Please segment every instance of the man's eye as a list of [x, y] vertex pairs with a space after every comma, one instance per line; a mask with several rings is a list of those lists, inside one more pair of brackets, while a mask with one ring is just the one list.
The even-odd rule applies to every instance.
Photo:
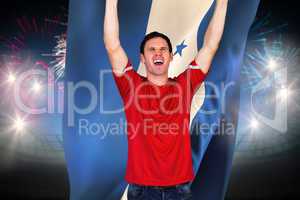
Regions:
[[167, 48], [161, 48], [162, 52], [163, 50], [164, 52], [168, 50]]

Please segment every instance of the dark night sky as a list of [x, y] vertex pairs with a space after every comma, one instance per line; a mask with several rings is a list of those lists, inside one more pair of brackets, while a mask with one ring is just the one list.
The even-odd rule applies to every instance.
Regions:
[[[299, 150], [295, 150], [290, 152], [287, 152], [271, 162], [262, 164], [258, 166], [243, 166], [243, 168], [234, 172], [231, 178], [228, 195], [228, 200], [240, 199], [241, 194], [246, 199], [291, 199], [287, 196], [297, 195], [299, 200], [300, 194], [298, 190], [300, 185], [299, 180], [299, 171], [297, 174], [297, 167], [300, 168], [300, 165], [294, 162], [300, 155]], [[65, 167], [47, 163], [29, 163], [25, 161], [18, 161], [9, 170], [0, 170], [0, 196], [9, 195], [12, 199], [18, 197], [24, 199], [66, 199], [68, 195], [68, 184], [66, 171]], [[38, 19], [48, 16], [51, 18], [54, 16], [60, 16], [62, 21], [66, 21], [65, 13], [68, 7], [68, 1], [62, 0], [23, 0], [11, 0], [2, 2], [0, 9], [0, 20], [1, 26], [0, 33], [0, 37], [8, 38], [16, 33], [19, 29], [17, 23], [17, 19], [25, 15], [29, 18], [34, 17]], [[287, 37], [292, 39], [299, 48], [300, 46], [300, 28], [297, 27], [300, 23], [299, 17], [299, 8], [296, 1], [292, 0], [279, 1], [271, 0], [261, 0], [257, 16], [259, 18], [271, 13], [271, 24], [279, 24], [288, 23], [288, 26], [283, 30], [283, 34]], [[262, 198], [255, 197], [255, 192], [262, 190], [266, 192], [266, 197]], [[0, 40], [0, 53], [6, 49], [3, 46], [2, 40]], [[258, 179], [261, 184], [257, 183]], [[240, 0], [241, 2], [247, 0]]]

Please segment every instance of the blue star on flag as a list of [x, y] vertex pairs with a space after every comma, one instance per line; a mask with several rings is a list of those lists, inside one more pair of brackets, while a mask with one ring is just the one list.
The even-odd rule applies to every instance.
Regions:
[[187, 45], [183, 43], [186, 41], [184, 40], [181, 44], [176, 46], [176, 52], [173, 54], [176, 55], [178, 53], [181, 57], [182, 55], [182, 53], [183, 49], [187, 47]]

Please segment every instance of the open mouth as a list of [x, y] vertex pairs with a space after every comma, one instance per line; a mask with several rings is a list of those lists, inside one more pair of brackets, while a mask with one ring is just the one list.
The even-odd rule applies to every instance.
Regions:
[[161, 59], [155, 59], [154, 62], [154, 64], [159, 66], [164, 64], [164, 61]]

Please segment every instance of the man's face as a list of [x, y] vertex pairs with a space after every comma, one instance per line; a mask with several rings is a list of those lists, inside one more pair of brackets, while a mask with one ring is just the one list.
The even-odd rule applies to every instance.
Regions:
[[144, 54], [141, 54], [141, 61], [145, 64], [147, 72], [155, 76], [168, 75], [168, 71], [169, 65], [173, 57], [172, 58], [172, 53], [169, 52], [169, 48], [167, 42], [162, 38], [158, 37], [150, 39], [146, 43], [144, 49]]

